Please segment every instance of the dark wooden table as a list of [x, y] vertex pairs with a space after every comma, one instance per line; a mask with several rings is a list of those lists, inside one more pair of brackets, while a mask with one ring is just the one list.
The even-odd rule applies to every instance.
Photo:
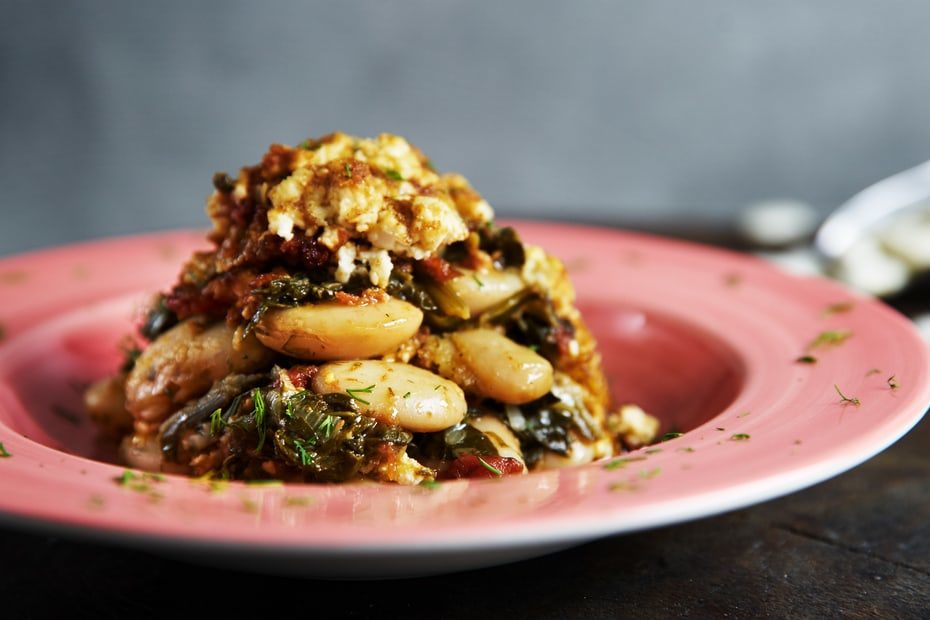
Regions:
[[212, 617], [240, 617], [238, 612], [294, 618], [332, 617], [427, 618], [636, 618], [669, 617], [756, 618], [929, 618], [930, 606], [930, 418], [892, 448], [850, 472], [802, 492], [730, 514], [658, 530], [607, 539], [539, 559], [479, 571], [404, 581], [360, 582], [326, 582], [262, 576], [194, 566], [133, 551], [0, 529], [0, 617], [13, 619], [34, 617], [171, 618], [192, 607], [191, 599], [210, 605]]

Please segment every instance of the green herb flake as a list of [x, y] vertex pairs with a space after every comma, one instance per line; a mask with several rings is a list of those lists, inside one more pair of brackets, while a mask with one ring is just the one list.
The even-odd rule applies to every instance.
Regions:
[[648, 455], [656, 454], [662, 452], [662, 448], [654, 447], [655, 448], [650, 448], [645, 450], [644, 453]]
[[266, 407], [264, 399], [259, 388], [254, 388], [251, 392], [253, 402], [255, 422], [259, 437], [257, 448], [258, 453], [262, 451], [266, 437]]
[[257, 514], [259, 511], [259, 505], [256, 501], [246, 497], [240, 497], [242, 510], [246, 512], [252, 514]]
[[695, 449], [694, 448], [689, 446], [690, 447], [686, 447], [680, 448], [676, 450], [677, 452], [688, 453], [694, 453]]
[[820, 333], [810, 342], [807, 348], [808, 351], [830, 346], [837, 346], [843, 343], [853, 335], [851, 331], [847, 330], [828, 330]]
[[2, 442], [0, 442], [0, 458], [8, 458], [12, 456], [12, 454], [7, 451]]
[[411, 393], [412, 392], [408, 391], [401, 397], [405, 399], [410, 397]]
[[737, 417], [739, 418], [743, 418], [748, 416], [752, 413], [751, 412], [747, 410], [740, 413]]
[[660, 442], [668, 441], [674, 439], [681, 437], [685, 433], [677, 432], [667, 432], [660, 438]]
[[499, 477], [503, 475], [502, 471], [486, 462], [483, 458], [479, 456], [478, 459], [479, 463], [486, 469], [493, 474]]
[[826, 307], [823, 312], [823, 316], [827, 317], [836, 314], [841, 314], [850, 312], [854, 307], [854, 303], [851, 301], [844, 301], [831, 304]]
[[88, 498], [87, 503], [87, 508], [95, 511], [103, 509], [105, 506], [105, 500], [102, 496], [98, 495], [93, 495]]
[[475, 281], [479, 288], [483, 288], [484, 287], [484, 283], [479, 278], [476, 274], [472, 274], [472, 279]]
[[358, 394], [371, 394], [375, 387], [375, 383], [364, 388], [356, 388], [354, 389], [348, 388], [345, 390], [348, 396], [354, 400], [362, 403], [368, 405], [370, 404], [370, 401], [364, 399], [358, 396]]
[[733, 288], [737, 287], [742, 284], [743, 279], [741, 275], [737, 273], [729, 273], [723, 275], [723, 281], [724, 285], [728, 287]]
[[352, 174], [352, 168], [349, 162], [344, 163], [344, 173], [346, 177], [351, 179], [353, 175]]
[[716, 430], [722, 432], [726, 430], [724, 427], [716, 427]]
[[404, 177], [396, 170], [392, 169], [388, 169], [384, 171], [386, 177], [392, 180], [397, 181], [404, 181]]
[[661, 474], [662, 470], [658, 467], [648, 470], [640, 470], [639, 476], [644, 479], [651, 479], [656, 477]]
[[210, 415], [210, 432], [211, 436], [216, 436], [223, 428], [226, 424], [222, 417], [222, 408], [218, 408]]
[[866, 372], [865, 376], [868, 377], [877, 374], [881, 374], [881, 369], [877, 368], [873, 368]]
[[891, 390], [895, 390], [899, 388], [899, 384], [897, 380], [895, 375], [891, 375], [891, 376], [887, 378], [886, 382]]
[[817, 358], [811, 355], [803, 355], [795, 359], [795, 363], [808, 364], [817, 364]]
[[608, 488], [612, 492], [629, 492], [638, 490], [640, 488], [635, 483], [627, 481], [617, 481], [610, 484]]
[[339, 416], [325, 415], [321, 420], [316, 429], [317, 433], [322, 436], [324, 441], [328, 441], [332, 436], [336, 429], [336, 426], [339, 421]]
[[858, 407], [861, 403], [859, 399], [855, 396], [847, 397], [841, 390], [837, 384], [834, 384], [834, 388], [841, 399], [841, 403], [845, 405], [850, 404]]
[[612, 471], [624, 467], [629, 463], [647, 460], [646, 457], [621, 457], [610, 460], [602, 466], [605, 470]]
[[743, 441], [748, 440], [750, 439], [750, 435], [745, 433], [737, 433], [732, 435], [731, 434], [730, 440], [733, 441]]
[[265, 479], [254, 479], [245, 481], [245, 484], [250, 486], [269, 487], [277, 487], [285, 485], [281, 480]]
[[313, 463], [315, 456], [308, 450], [308, 446], [312, 446], [312, 442], [308, 440], [307, 442], [295, 441], [294, 443], [296, 451], [297, 450], [302, 466], [307, 466]]
[[304, 496], [297, 496], [293, 497], [286, 497], [282, 500], [282, 504], [286, 507], [304, 507], [312, 505], [315, 501], [314, 497]]
[[432, 479], [427, 479], [420, 482], [418, 486], [431, 490], [434, 490], [442, 486], [440, 482]]

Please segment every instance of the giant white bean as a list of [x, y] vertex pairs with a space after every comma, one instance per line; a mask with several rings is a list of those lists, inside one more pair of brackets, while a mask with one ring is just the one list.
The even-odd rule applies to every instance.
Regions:
[[190, 319], [175, 326], [155, 339], [138, 358], [126, 381], [126, 407], [137, 420], [154, 423], [160, 422], [176, 407], [206, 392], [214, 382], [232, 372], [250, 372], [268, 365], [274, 354], [250, 336], [241, 341], [223, 321], [207, 326], [197, 319]]
[[333, 362], [322, 365], [312, 381], [312, 390], [317, 393], [346, 393], [356, 401], [361, 412], [386, 423], [393, 424], [414, 432], [432, 432], [442, 430], [460, 422], [466, 414], [466, 404], [464, 394], [458, 385], [426, 370], [404, 363], [375, 360], [357, 360]]
[[472, 316], [479, 314], [514, 295], [524, 288], [524, 283], [517, 270], [509, 270], [501, 271], [492, 269], [487, 271], [473, 271], [455, 267], [464, 274], [445, 283], [467, 306]]
[[476, 380], [475, 389], [480, 395], [510, 404], [522, 404], [537, 399], [550, 391], [553, 381], [553, 368], [547, 360], [528, 348], [520, 345], [492, 329], [475, 329], [456, 332], [449, 336]]
[[290, 356], [308, 360], [334, 360], [368, 358], [387, 354], [415, 335], [422, 322], [423, 312], [411, 304], [391, 297], [383, 301], [361, 305], [350, 305], [334, 302], [319, 303], [269, 311], [255, 328], [256, 336], [265, 346]]

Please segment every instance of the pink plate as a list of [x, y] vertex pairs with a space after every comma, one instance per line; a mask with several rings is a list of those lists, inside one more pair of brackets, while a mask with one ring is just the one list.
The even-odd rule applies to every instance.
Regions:
[[[704, 247], [617, 231], [524, 221], [516, 224], [525, 239], [560, 255], [573, 276], [581, 308], [599, 341], [617, 402], [634, 402], [663, 419], [664, 430], [685, 434], [618, 460], [500, 480], [447, 482], [435, 487], [210, 484], [175, 476], [118, 484], [124, 468], [110, 462], [113, 450], [98, 440], [80, 412], [80, 391], [87, 382], [111, 372], [120, 363], [119, 342], [150, 293], [171, 285], [188, 253], [203, 246], [202, 233], [176, 232], [103, 241], [0, 260], [0, 316], [4, 337], [0, 350], [0, 441], [9, 457], [0, 458], [0, 518], [6, 523], [118, 542], [203, 562], [270, 572], [335, 577], [384, 577], [445, 572], [525, 558], [600, 537], [697, 518], [753, 504], [814, 484], [855, 466], [890, 445], [917, 422], [930, 402], [928, 350], [907, 320], [881, 304], [823, 280], [792, 278], [755, 259]], [[806, 354], [816, 358], [816, 364], [795, 361]]]

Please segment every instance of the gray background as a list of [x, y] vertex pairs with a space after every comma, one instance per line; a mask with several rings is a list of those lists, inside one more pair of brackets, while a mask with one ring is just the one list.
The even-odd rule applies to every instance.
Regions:
[[266, 2], [46, 2], [0, 2], [0, 255], [77, 239], [181, 226], [205, 226], [202, 207], [213, 172], [256, 162], [271, 141], [292, 143], [337, 129], [368, 136], [384, 131], [402, 134], [426, 150], [440, 169], [462, 171], [503, 215], [569, 219], [649, 228], [726, 226], [746, 203], [765, 198], [796, 197], [826, 211], [876, 179], [930, 158], [930, 3], [916, 0], [862, 2], [857, 0], [754, 2], [740, 0], [621, 2], [458, 1]]

